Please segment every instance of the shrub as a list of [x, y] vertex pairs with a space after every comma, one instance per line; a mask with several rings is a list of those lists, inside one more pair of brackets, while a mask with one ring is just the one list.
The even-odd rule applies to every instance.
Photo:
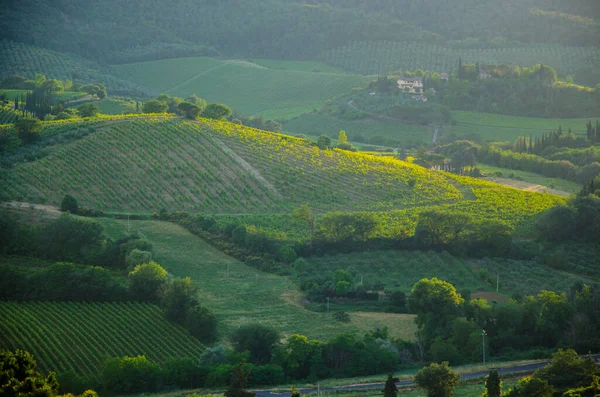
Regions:
[[144, 113], [163, 113], [167, 112], [168, 108], [168, 105], [164, 102], [157, 100], [150, 100], [145, 102], [144, 103], [142, 109], [143, 114]]
[[151, 262], [140, 265], [137, 265], [133, 271], [129, 275], [131, 292], [135, 298], [144, 301], [156, 301], [159, 296], [159, 290], [165, 283], [167, 279], [167, 271], [155, 262]]
[[337, 321], [345, 323], [349, 323], [351, 320], [351, 319], [348, 313], [341, 311], [340, 312], [336, 312], [333, 314], [333, 318]]
[[78, 203], [76, 199], [71, 195], [67, 194], [63, 199], [61, 203], [61, 211], [65, 212], [69, 212], [73, 214], [77, 214], [78, 208]]
[[84, 103], [77, 108], [81, 117], [92, 117], [96, 116], [99, 112], [99, 108], [93, 103]]

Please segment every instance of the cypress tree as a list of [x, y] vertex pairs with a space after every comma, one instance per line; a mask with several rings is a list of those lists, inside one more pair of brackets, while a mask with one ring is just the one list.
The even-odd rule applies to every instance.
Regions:
[[387, 380], [386, 380], [383, 392], [384, 397], [397, 397], [398, 393], [398, 389], [396, 385], [396, 383], [399, 379], [393, 377], [393, 374], [389, 373], [388, 376]]
[[486, 389], [483, 394], [484, 397], [500, 397], [502, 393], [502, 381], [497, 371], [498, 370], [492, 370], [486, 378]]

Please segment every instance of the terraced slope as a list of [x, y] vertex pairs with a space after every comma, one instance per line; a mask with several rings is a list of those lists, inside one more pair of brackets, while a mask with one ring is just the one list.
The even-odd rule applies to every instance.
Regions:
[[[209, 58], [197, 57], [196, 58], [174, 59], [113, 66], [113, 70], [123, 78], [148, 88], [158, 93], [164, 93], [184, 97], [194, 93], [210, 102], [221, 102], [246, 115], [262, 115], [269, 118], [288, 119], [321, 107], [326, 100], [347, 93], [354, 88], [366, 86], [369, 77], [344, 73], [327, 73], [306, 71], [306, 64], [300, 64], [297, 68], [285, 62], [263, 62], [266, 66], [244, 61], [221, 61]], [[324, 71], [333, 69], [323, 65]]]
[[[301, 139], [252, 129], [230, 123], [206, 120], [196, 123], [180, 120], [126, 119], [98, 122], [79, 140], [53, 146], [49, 155], [36, 161], [18, 162], [12, 169], [0, 168], [0, 181], [5, 188], [0, 194], [0, 199], [59, 204], [66, 193], [74, 194], [83, 206], [104, 210], [150, 212], [162, 209], [217, 213], [270, 213], [285, 212], [307, 201], [319, 210], [387, 210], [404, 208], [408, 206], [448, 203], [463, 199], [463, 195], [446, 175], [403, 162], [343, 151], [322, 151]], [[59, 128], [51, 124], [47, 129], [53, 129], [56, 134], [47, 138], [60, 142], [60, 137], [68, 132], [68, 124], [61, 124]], [[81, 129], [81, 123], [73, 123], [73, 127]], [[42, 136], [51, 135], [46, 130]]]
[[79, 374], [97, 374], [103, 360], [109, 357], [132, 356], [144, 354], [149, 358], [158, 362], [177, 357], [197, 357], [203, 350], [202, 344], [180, 327], [172, 324], [167, 321], [158, 307], [149, 304], [129, 303], [24, 302], [26, 303], [0, 302], [0, 348], [23, 349], [33, 353], [41, 370], [62, 372], [71, 370]]

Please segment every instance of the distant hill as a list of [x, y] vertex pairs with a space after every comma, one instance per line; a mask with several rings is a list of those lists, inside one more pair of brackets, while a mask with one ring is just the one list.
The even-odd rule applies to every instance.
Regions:
[[295, 59], [314, 59], [317, 54], [356, 41], [419, 41], [441, 44], [481, 47], [500, 42], [555, 43], [582, 46], [600, 45], [599, 13], [596, 0], [571, 1], [567, 0], [506, 0], [500, 1], [458, 0], [378, 0], [361, 1], [333, 0], [254, 0], [251, 7], [238, 0], [173, 0], [166, 4], [160, 1], [126, 2], [115, 0], [67, 0], [51, 3], [32, 0], [10, 0], [3, 2], [0, 29], [7, 39], [24, 42], [64, 52], [74, 52], [107, 63], [116, 63], [186, 56], [215, 55]]
[[62, 53], [30, 45], [3, 39], [0, 43], [0, 79], [16, 74], [29, 78], [33, 78], [39, 73], [51, 78], [63, 80], [70, 80], [81, 83], [95, 83], [99, 82], [105, 84], [110, 94], [139, 95], [147, 95], [149, 91], [114, 75], [113, 71], [108, 66], [97, 63], [71, 53]]

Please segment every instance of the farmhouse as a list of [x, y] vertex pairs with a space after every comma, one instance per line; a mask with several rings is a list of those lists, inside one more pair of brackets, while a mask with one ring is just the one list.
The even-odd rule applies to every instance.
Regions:
[[398, 88], [402, 91], [406, 93], [417, 94], [423, 94], [423, 78], [404, 78], [398, 80]]

